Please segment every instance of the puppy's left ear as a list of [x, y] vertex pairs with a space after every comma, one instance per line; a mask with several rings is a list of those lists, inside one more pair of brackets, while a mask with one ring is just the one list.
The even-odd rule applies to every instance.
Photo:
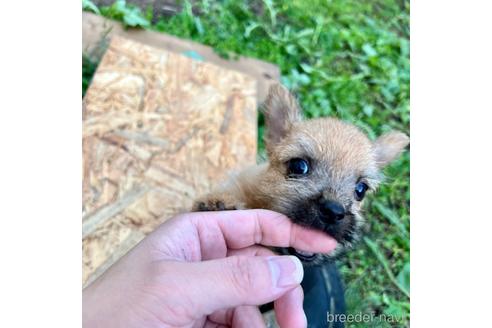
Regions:
[[294, 97], [286, 88], [279, 84], [275, 84], [270, 87], [269, 92], [262, 109], [265, 119], [266, 130], [265, 137], [265, 142], [268, 150], [272, 148], [281, 140], [286, 136], [293, 124], [302, 120], [302, 115], [298, 103]]
[[401, 132], [395, 131], [391, 131], [391, 132], [384, 134], [377, 139], [373, 144], [374, 149], [377, 163], [380, 168], [384, 167], [395, 159], [402, 153], [404, 149], [409, 143], [409, 137]]

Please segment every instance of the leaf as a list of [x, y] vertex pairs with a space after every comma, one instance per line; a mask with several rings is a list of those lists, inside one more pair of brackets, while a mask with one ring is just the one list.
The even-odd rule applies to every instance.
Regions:
[[135, 27], [139, 26], [146, 27], [150, 25], [149, 21], [145, 18], [141, 14], [140, 10], [135, 8], [136, 9], [128, 10], [126, 11], [123, 17], [124, 21], [125, 24], [129, 26]]
[[301, 63], [299, 64], [304, 71], [309, 74], [311, 74], [314, 70], [314, 68], [313, 67], [309, 65], [304, 63]]
[[370, 44], [366, 43], [362, 46], [362, 49], [367, 56], [370, 57], [375, 57], [377, 56], [377, 52], [376, 51]]
[[200, 19], [200, 17], [196, 16], [194, 16], [194, 20], [195, 26], [199, 34], [202, 35], [204, 34], [204, 29]]
[[288, 44], [285, 48], [285, 51], [289, 54], [295, 56], [297, 55], [297, 49], [296, 45], [292, 44]]
[[261, 25], [260, 24], [256, 22], [252, 22], [247, 26], [245, 30], [244, 35], [245, 38], [249, 38], [251, 34], [256, 28], [261, 27]]
[[308, 29], [304, 29], [299, 32], [295, 35], [297, 39], [301, 39], [305, 37], [310, 36], [313, 34], [314, 34], [314, 29], [310, 28]]
[[407, 238], [408, 236], [408, 232], [405, 226], [400, 219], [400, 217], [392, 210], [380, 202], [374, 199], [373, 203], [374, 207], [378, 210], [380, 214], [384, 217], [398, 229], [403, 237]]
[[409, 294], [410, 290], [410, 263], [408, 262], [407, 261], [404, 265], [404, 266], [400, 272], [397, 276], [397, 280], [401, 287], [402, 286]]
[[374, 111], [374, 107], [371, 105], [365, 104], [367, 105], [364, 105], [362, 109], [365, 115], [369, 117], [372, 117], [372, 115]]
[[85, 10], [93, 12], [97, 14], [100, 14], [99, 8], [90, 0], [82, 0], [82, 6], [83, 10]]
[[274, 9], [274, 4], [272, 0], [263, 0], [263, 2], [267, 8], [268, 11], [270, 16], [270, 20], [273, 27], [274, 26], [276, 25], [276, 18], [277, 12], [275, 8]]
[[399, 302], [395, 300], [389, 300], [387, 306], [388, 306], [384, 313], [389, 316], [388, 317], [385, 321], [390, 322], [394, 325], [400, 322], [406, 317], [408, 317], [410, 309], [408, 302]]
[[184, 11], [188, 17], [193, 17], [192, 5], [189, 0], [185, 0], [184, 3]]
[[318, 41], [323, 28], [324, 22], [324, 18], [321, 16], [316, 16], [315, 19], [315, 29], [314, 34], [312, 38], [312, 42], [314, 45], [317, 44]]
[[401, 55], [404, 57], [408, 57], [410, 53], [410, 45], [408, 40], [404, 39], [400, 39], [400, 47]]
[[386, 321], [391, 323], [396, 324], [409, 317], [410, 309], [410, 303], [403, 301], [399, 301], [393, 297], [388, 295], [384, 294], [383, 301], [387, 307], [384, 311], [384, 314], [387, 315]]
[[142, 27], [146, 27], [150, 26], [150, 22], [146, 19], [141, 11], [138, 7], [128, 6], [125, 0], [117, 0], [109, 7], [102, 7], [103, 14], [112, 18], [119, 19], [123, 21], [124, 25], [134, 27], [140, 26]]
[[302, 73], [297, 76], [299, 82], [303, 85], [308, 85], [311, 81], [311, 80], [308, 75], [307, 75], [303, 73]]

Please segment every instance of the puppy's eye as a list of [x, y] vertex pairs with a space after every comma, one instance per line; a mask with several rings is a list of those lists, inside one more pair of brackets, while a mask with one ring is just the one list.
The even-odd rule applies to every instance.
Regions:
[[299, 158], [294, 158], [289, 161], [287, 165], [288, 169], [288, 173], [292, 175], [304, 175], [308, 173], [309, 171], [309, 164], [306, 160]]
[[368, 189], [368, 185], [366, 183], [362, 182], [358, 182], [356, 185], [355, 190], [355, 198], [359, 201], [360, 201], [364, 198], [365, 194]]

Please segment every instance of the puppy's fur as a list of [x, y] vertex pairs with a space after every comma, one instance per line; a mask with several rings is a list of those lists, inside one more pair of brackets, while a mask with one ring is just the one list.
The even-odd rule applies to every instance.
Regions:
[[[333, 118], [322, 118], [303, 121], [301, 111], [294, 97], [282, 85], [273, 85], [270, 90], [264, 108], [266, 127], [265, 142], [269, 161], [242, 172], [215, 191], [196, 201], [193, 207], [194, 211], [206, 211], [261, 208], [276, 211], [284, 214], [298, 224], [326, 232], [338, 241], [338, 247], [330, 254], [306, 254], [298, 250], [279, 249], [283, 253], [291, 253], [296, 255], [306, 264], [317, 264], [334, 258], [353, 246], [354, 242], [358, 240], [364, 220], [361, 214], [362, 200], [357, 199], [355, 192], [356, 184], [363, 183], [368, 187], [368, 191], [375, 190], [382, 178], [380, 170], [399, 155], [409, 142], [409, 138], [401, 132], [390, 132], [383, 135], [373, 142], [355, 126]], [[328, 220], [326, 214], [319, 206], [329, 201], [338, 204], [343, 210], [343, 218], [339, 220]], [[289, 162], [295, 159], [302, 159], [310, 165], [307, 174], [293, 175], [289, 173]]]

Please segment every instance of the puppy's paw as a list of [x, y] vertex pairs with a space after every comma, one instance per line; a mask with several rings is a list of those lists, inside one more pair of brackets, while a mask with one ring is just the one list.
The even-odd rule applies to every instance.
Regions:
[[244, 209], [244, 206], [240, 203], [229, 197], [210, 197], [201, 199], [194, 202], [192, 210], [196, 212], [207, 211], [214, 211], [235, 210]]

